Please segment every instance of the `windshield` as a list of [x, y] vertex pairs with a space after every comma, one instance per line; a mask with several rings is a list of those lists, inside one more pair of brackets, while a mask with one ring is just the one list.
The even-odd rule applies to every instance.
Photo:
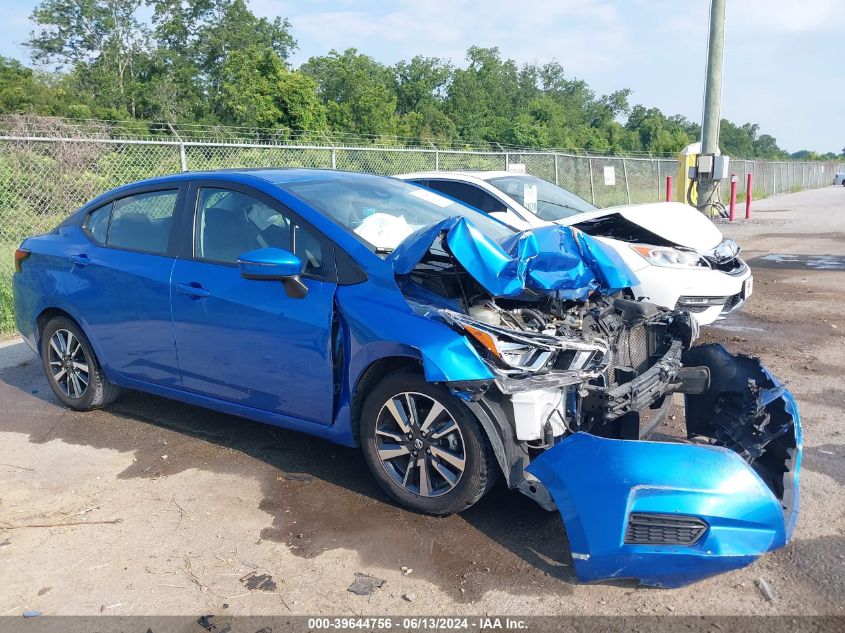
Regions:
[[534, 176], [522, 175], [514, 175], [495, 178], [487, 181], [492, 185], [512, 198], [543, 220], [554, 221], [585, 212], [593, 211], [598, 208], [574, 194], [554, 184]]
[[284, 183], [277, 185], [351, 232], [377, 254], [389, 254], [406, 238], [419, 228], [454, 216], [463, 216], [489, 237], [498, 241], [512, 234], [513, 230], [495, 220], [428, 189], [385, 177], [344, 174], [333, 174], [323, 179]]

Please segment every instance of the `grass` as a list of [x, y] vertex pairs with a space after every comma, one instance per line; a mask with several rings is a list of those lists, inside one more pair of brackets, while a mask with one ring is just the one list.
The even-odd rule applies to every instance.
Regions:
[[12, 290], [12, 275], [14, 267], [14, 255], [17, 245], [10, 244], [7, 242], [0, 242], [0, 335], [12, 333], [15, 329]]
[[[760, 189], [753, 189], [753, 196], [752, 200], [761, 200], [770, 196], [764, 190]], [[744, 203], [746, 199], [746, 194], [743, 192], [738, 192], [736, 197], [737, 203], [742, 202]]]

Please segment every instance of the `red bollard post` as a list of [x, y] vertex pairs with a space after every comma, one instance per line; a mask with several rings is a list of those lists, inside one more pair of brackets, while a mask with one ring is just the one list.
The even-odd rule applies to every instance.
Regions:
[[753, 190], [752, 185], [752, 176], [753, 174], [749, 172], [747, 175], [746, 195], [745, 220], [751, 219], [751, 210], [752, 194]]
[[666, 177], [666, 202], [670, 202], [672, 199], [672, 175]]
[[729, 220], [729, 222], [733, 222], [735, 218], [736, 197], [737, 183], [737, 178], [736, 174], [731, 174], [730, 193]]

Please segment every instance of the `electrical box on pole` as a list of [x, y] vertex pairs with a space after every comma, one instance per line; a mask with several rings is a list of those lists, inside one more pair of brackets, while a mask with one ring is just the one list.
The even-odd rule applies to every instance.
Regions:
[[725, 208], [719, 199], [719, 183], [730, 176], [730, 162], [728, 157], [720, 155], [719, 142], [720, 111], [722, 87], [722, 71], [724, 52], [725, 0], [711, 0], [707, 65], [702, 124], [701, 152], [696, 158], [694, 167], [690, 168], [689, 176], [695, 183], [697, 208], [712, 218], [716, 213], [726, 214]]

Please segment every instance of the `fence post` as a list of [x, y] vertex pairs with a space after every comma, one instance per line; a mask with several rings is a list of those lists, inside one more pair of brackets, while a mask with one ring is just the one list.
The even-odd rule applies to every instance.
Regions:
[[733, 173], [730, 180], [730, 191], [729, 214], [729, 221], [733, 222], [735, 218], [736, 197], [737, 189], [737, 175]]
[[509, 170], [510, 161], [508, 152], [504, 152], [505, 164], [505, 171]]
[[627, 167], [625, 158], [623, 155], [622, 160], [622, 165], [626, 191], [626, 195], [627, 203], [630, 204], [631, 200], [630, 190], [628, 178]]
[[435, 171], [439, 171], [440, 169], [440, 158], [439, 151], [436, 147], [435, 150]]
[[555, 151], [554, 156], [554, 167], [555, 185], [559, 185], [558, 161], [558, 155]]
[[186, 172], [187, 170], [186, 152], [184, 143], [180, 141], [179, 144], [180, 163], [182, 172]]
[[332, 171], [337, 169], [336, 154], [336, 150], [333, 146], [331, 149], [331, 167]]
[[588, 157], [588, 165], [590, 180], [591, 202], [595, 206], [595, 197], [594, 182], [592, 164], [592, 157]]
[[747, 220], [751, 218], [751, 205], [753, 194], [753, 172], [748, 172], [747, 176], [746, 191], [746, 200], [745, 219]]
[[661, 194], [661, 184], [662, 186], [660, 175], [660, 164], [659, 159], [653, 159], [654, 166], [656, 175], [656, 186], [657, 192], [656, 201], [660, 202]]

